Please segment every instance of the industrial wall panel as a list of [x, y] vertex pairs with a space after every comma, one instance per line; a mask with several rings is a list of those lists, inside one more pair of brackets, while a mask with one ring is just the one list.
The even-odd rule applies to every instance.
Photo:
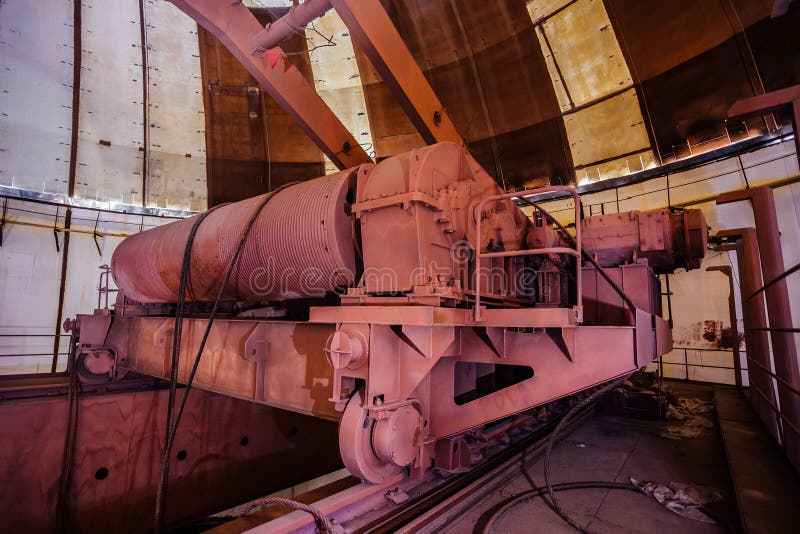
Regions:
[[[564, 123], [575, 167], [590, 165], [595, 168], [601, 167], [597, 162], [612, 159], [623, 154], [650, 148], [648, 135], [644, 125], [635, 90], [631, 88], [630, 90], [578, 111], [564, 116]], [[650, 152], [644, 168], [653, 167], [652, 152]], [[612, 176], [628, 174], [628, 172], [623, 172]], [[590, 177], [595, 178], [594, 173], [590, 173]]]
[[583, 105], [633, 84], [633, 80], [602, 0], [578, 0], [542, 23], [543, 34], [539, 33], [540, 41], [544, 41], [546, 34], [547, 42], [542, 45], [543, 51], [552, 49], [552, 54], [559, 67], [559, 72], [550, 71], [554, 78], [560, 77], [569, 92], [572, 101], [567, 103], [567, 108]]
[[[61, 229], [65, 222], [65, 209], [31, 202], [9, 200], [0, 253], [0, 334], [29, 337], [0, 337], [0, 375], [25, 372], [49, 372], [52, 364], [53, 338], [56, 328], [65, 234]], [[64, 299], [63, 318], [74, 318], [78, 313], [89, 314], [97, 307], [98, 285], [101, 265], [109, 264], [111, 255], [124, 236], [169, 222], [175, 219], [100, 212], [73, 208], [72, 213]], [[58, 359], [58, 370], [64, 370], [67, 354], [61, 354]], [[2, 357], [9, 354], [36, 354], [36, 356], [14, 357]], [[59, 352], [66, 351], [68, 344], [63, 337]], [[109, 300], [113, 305], [116, 295], [111, 292]], [[60, 231], [54, 235], [54, 226]], [[112, 278], [109, 287], [115, 287]]]
[[75, 196], [102, 201], [113, 201], [141, 206], [143, 181], [142, 172], [143, 138], [141, 43], [138, 3], [127, 0], [82, 0], [82, 58], [80, 111]]
[[[5, 224], [3, 230], [3, 245], [0, 249], [0, 334], [13, 335], [31, 335], [36, 337], [0, 337], [0, 355], [36, 354], [41, 356], [17, 357], [0, 357], [0, 374], [20, 372], [49, 372], [52, 359], [53, 341], [57, 310], [64, 235], [55, 236], [52, 228], [55, 223], [56, 208], [9, 200], [7, 218], [24, 224]], [[59, 226], [63, 225], [64, 210], [60, 209]]]
[[[616, 211], [654, 209], [673, 205], [702, 209], [711, 234], [726, 228], [753, 227], [755, 223], [750, 205], [746, 203], [715, 205], [714, 198], [720, 193], [742, 189], [748, 185], [772, 185], [798, 176], [797, 162], [792, 139], [744, 154], [663, 177], [582, 196], [585, 214], [612, 213]], [[688, 366], [683, 349], [678, 349], [665, 358], [664, 373], [669, 377], [727, 383], [734, 383], [732, 371], [716, 367], [733, 365], [733, 356], [729, 344], [719, 348], [720, 338], [711, 335], [731, 327], [727, 298], [728, 282], [722, 274], [705, 271], [706, 267], [729, 264], [733, 270], [738, 330], [743, 332], [737, 262], [734, 252], [709, 252], [700, 269], [669, 275], [676, 347], [689, 346]], [[785, 268], [800, 264], [800, 184], [790, 183], [774, 189]], [[563, 225], [572, 223], [573, 209], [569, 200], [545, 202], [545, 206]], [[788, 277], [787, 282], [794, 317], [800, 316], [800, 276]], [[748, 366], [742, 344], [740, 357], [742, 369]], [[668, 308], [666, 294], [663, 300], [663, 308], [666, 315]], [[742, 383], [749, 384], [746, 372]], [[658, 364], [652, 364], [648, 370], [655, 370]], [[798, 347], [800, 352], [800, 336], [796, 336]], [[708, 340], [702, 336], [708, 328]], [[662, 291], [666, 288], [662, 276]], [[669, 196], [665, 189], [669, 183]]]
[[[98, 305], [98, 290], [102, 265], [110, 265], [113, 252], [125, 236], [176, 220], [167, 218], [146, 217], [116, 213], [107, 213], [88, 210], [74, 209], [72, 215], [71, 233], [66, 278], [63, 316], [73, 318], [78, 314], [92, 313]], [[114, 305], [116, 293], [109, 293], [109, 304]], [[116, 289], [112, 276], [109, 281], [109, 289]], [[101, 306], [105, 306], [105, 298], [102, 298]]]
[[205, 123], [199, 48], [196, 23], [166, 0], [144, 0], [144, 13], [147, 62], [147, 122], [149, 133], [147, 152], [147, 205], [168, 208], [201, 211], [207, 207]]
[[[335, 10], [330, 10], [305, 30], [315, 87], [318, 94], [367, 153], [374, 157], [375, 153], [363, 87], [354, 49], [348, 30]], [[325, 157], [325, 172], [328, 174], [340, 171]]]
[[35, 2], [20, 0], [4, 0], [0, 8], [0, 184], [22, 188], [63, 194], [67, 192], [69, 169], [72, 111], [73, 50], [73, 1], [47, 0]]

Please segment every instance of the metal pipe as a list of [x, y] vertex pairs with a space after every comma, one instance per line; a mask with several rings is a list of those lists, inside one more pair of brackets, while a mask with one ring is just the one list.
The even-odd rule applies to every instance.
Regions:
[[303, 31], [305, 27], [315, 19], [325, 14], [331, 7], [330, 0], [306, 0], [305, 2], [292, 6], [286, 15], [279, 18], [274, 22], [266, 24], [262, 31], [251, 35], [252, 54], [260, 53], [270, 49], [287, 39]]
[[800, 262], [794, 266], [786, 271], [778, 277], [773, 279], [769, 282], [756, 291], [751, 295], [747, 297], [748, 301], [753, 298], [757, 294], [765, 291], [772, 286], [800, 269]]
[[[740, 243], [731, 243], [718, 247], [719, 250], [732, 250], [736, 251], [741, 291], [742, 295], [751, 294], [755, 288], [760, 287], [762, 278], [761, 267], [759, 260], [759, 245], [754, 228], [739, 228], [720, 231], [716, 236], [727, 238], [741, 238]], [[770, 349], [768, 333], [752, 329], [767, 326], [764, 297], [760, 295], [750, 301], [742, 302], [742, 309], [748, 358], [758, 362], [765, 368], [771, 369]], [[779, 419], [761, 403], [756, 402], [755, 396], [750, 398], [754, 408], [772, 435], [778, 442], [782, 442]], [[751, 385], [756, 387], [766, 395], [768, 404], [776, 405], [773, 383], [767, 376], [757, 370], [749, 371]]]
[[[785, 267], [781, 244], [773, 191], [767, 187], [757, 187], [723, 194], [717, 198], [717, 205], [745, 200], [751, 200], [755, 223], [755, 230], [758, 240], [760, 261], [764, 279], [771, 281], [778, 279], [785, 271]], [[790, 300], [786, 280], [780, 279], [764, 291], [766, 302], [776, 374], [781, 376], [796, 389], [800, 389], [800, 366], [793, 332], [786, 330], [793, 328]], [[778, 390], [782, 410], [794, 426], [800, 426], [800, 400], [779, 383]], [[792, 435], [786, 449], [790, 460], [796, 468], [800, 468], [800, 439], [796, 436]], [[760, 288], [760, 283], [745, 294], [750, 295]], [[755, 325], [763, 328], [768, 325]]]

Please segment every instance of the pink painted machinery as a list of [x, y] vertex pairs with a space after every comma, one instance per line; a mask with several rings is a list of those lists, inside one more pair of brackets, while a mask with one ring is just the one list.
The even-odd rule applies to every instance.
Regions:
[[[467, 469], [481, 457], [470, 437], [486, 424], [629, 373], [672, 349], [669, 326], [662, 318], [658, 274], [698, 267], [706, 249], [707, 227], [699, 210], [632, 212], [581, 218], [580, 198], [570, 187], [551, 187], [508, 194], [458, 145], [443, 143], [291, 186], [268, 195], [218, 207], [196, 226], [197, 216], [130, 236], [115, 250], [111, 272], [121, 292], [114, 310], [81, 316], [77, 322], [84, 379], [118, 379], [128, 370], [169, 378], [175, 309], [187, 240], [194, 228], [186, 288], [187, 304], [180, 350], [179, 381], [186, 382], [214, 300], [249, 219], [258, 212], [223, 294], [223, 313], [214, 321], [193, 385], [297, 412], [340, 421], [340, 452], [347, 468], [362, 479], [378, 484], [405, 473], [419, 474], [433, 467], [448, 472]], [[566, 195], [579, 222], [570, 233], [534, 200], [540, 195]]]

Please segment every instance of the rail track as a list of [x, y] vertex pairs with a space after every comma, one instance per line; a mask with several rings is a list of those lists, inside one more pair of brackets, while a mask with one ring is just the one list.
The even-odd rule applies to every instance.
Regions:
[[[464, 473], [444, 477], [432, 474], [420, 480], [399, 477], [385, 484], [361, 484], [333, 493], [310, 504], [333, 521], [339, 532], [361, 534], [396, 532], [438, 532], [497, 488], [501, 487], [519, 474], [519, 469], [528, 467], [544, 455], [550, 436], [566, 412], [586, 395], [582, 394], [550, 404], [548, 408], [549, 415], [545, 421], [537, 422], [533, 429], [504, 446], [496, 448], [487, 460]], [[296, 511], [254, 527], [251, 520], [246, 528], [225, 531], [245, 531], [252, 534], [316, 532], [313, 519], [308, 513]], [[562, 430], [561, 437], [575, 429], [593, 409], [593, 405], [589, 405], [570, 420]]]
[[[519, 474], [519, 470], [529, 467], [544, 455], [550, 436], [561, 418], [556, 418], [517, 443], [509, 447], [467, 473], [449, 479], [439, 487], [420, 496], [401, 509], [395, 509], [392, 513], [352, 532], [360, 534], [368, 534], [390, 532], [438, 532], [472, 506], [480, 501], [493, 491], [509, 482]], [[593, 409], [589, 407], [567, 424], [566, 433], [572, 432]]]

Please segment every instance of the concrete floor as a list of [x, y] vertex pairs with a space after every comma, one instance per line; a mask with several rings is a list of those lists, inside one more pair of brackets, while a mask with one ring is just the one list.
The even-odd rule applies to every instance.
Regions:
[[[711, 511], [726, 522], [730, 531], [739, 532], [736, 499], [731, 483], [723, 445], [718, 428], [707, 430], [698, 437], [674, 441], [659, 436], [666, 423], [662, 421], [639, 420], [610, 415], [597, 411], [553, 450], [550, 469], [552, 483], [575, 481], [606, 481], [629, 482], [629, 477], [657, 482], [681, 482], [715, 487], [723, 494], [725, 500], [712, 506]], [[586, 489], [560, 493], [558, 497], [563, 509], [579, 524], [592, 533], [651, 533], [658, 532], [705, 533], [726, 532], [726, 527], [686, 519], [666, 509], [648, 496], [627, 491]], [[494, 526], [491, 532], [566, 533], [574, 532], [539, 497], [509, 510]], [[450, 533], [472, 533], [481, 523], [481, 519], [493, 505], [512, 495], [531, 489], [531, 484], [520, 469], [520, 475], [444, 531]], [[671, 382], [670, 387], [680, 397], [694, 397], [712, 401], [713, 391], [711, 386]], [[527, 470], [536, 486], [544, 486], [542, 458]]]

